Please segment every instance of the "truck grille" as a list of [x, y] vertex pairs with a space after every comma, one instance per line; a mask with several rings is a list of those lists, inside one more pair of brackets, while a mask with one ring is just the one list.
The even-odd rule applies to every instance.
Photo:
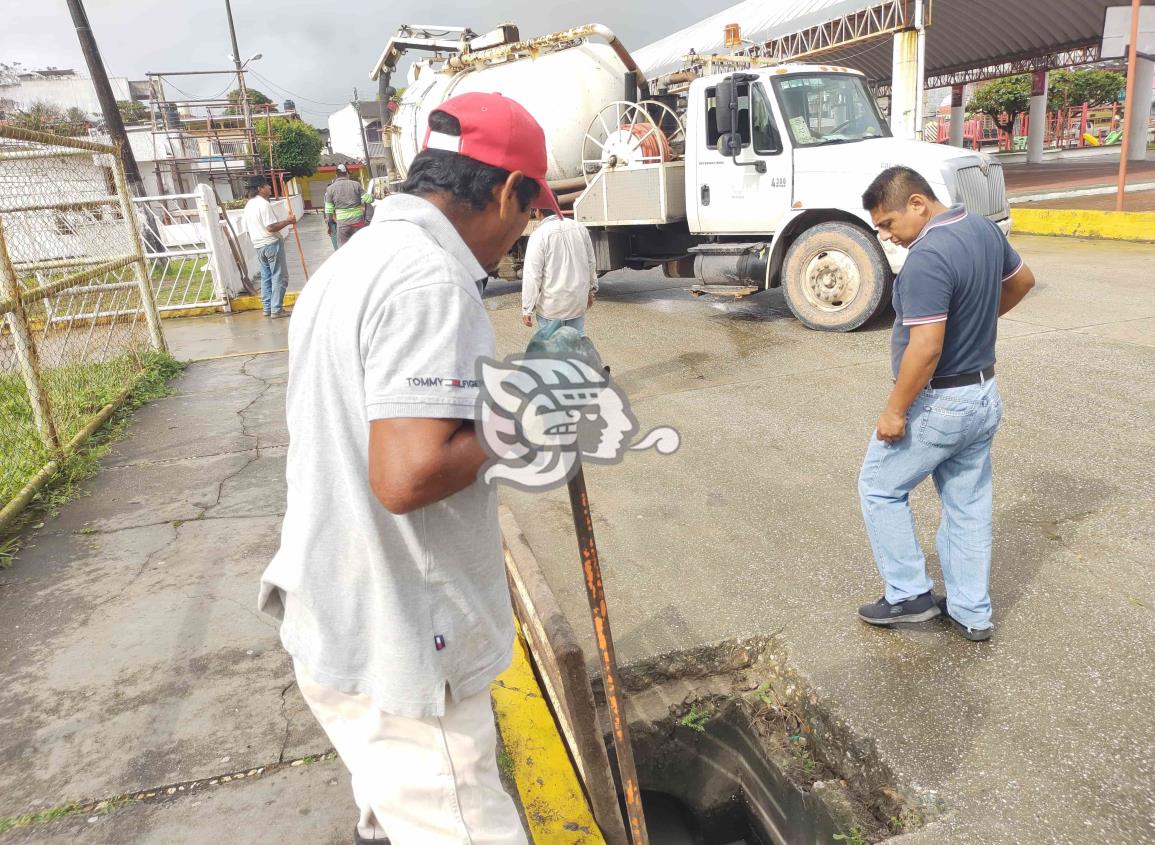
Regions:
[[1000, 219], [1007, 216], [1007, 208], [1003, 170], [1001, 164], [991, 163], [985, 175], [978, 165], [958, 169], [957, 175], [960, 198], [970, 213], [978, 213], [993, 219]]

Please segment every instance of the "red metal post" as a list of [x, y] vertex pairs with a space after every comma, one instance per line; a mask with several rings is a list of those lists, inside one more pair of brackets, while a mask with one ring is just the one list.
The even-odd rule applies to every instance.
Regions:
[[1127, 76], [1127, 90], [1123, 121], [1123, 134], [1121, 140], [1120, 162], [1116, 198], [1116, 211], [1123, 211], [1125, 194], [1130, 133], [1130, 125], [1136, 109], [1136, 78], [1139, 26], [1141, 5], [1140, 0], [1132, 0], [1132, 14]]

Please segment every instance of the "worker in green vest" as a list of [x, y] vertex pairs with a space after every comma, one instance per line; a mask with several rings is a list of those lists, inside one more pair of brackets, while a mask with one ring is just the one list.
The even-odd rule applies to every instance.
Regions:
[[360, 183], [350, 178], [346, 164], [338, 164], [337, 169], [337, 177], [326, 190], [324, 200], [326, 218], [330, 226], [336, 225], [337, 247], [344, 245], [354, 234], [366, 225], [365, 207], [372, 202], [372, 197], [366, 193]]

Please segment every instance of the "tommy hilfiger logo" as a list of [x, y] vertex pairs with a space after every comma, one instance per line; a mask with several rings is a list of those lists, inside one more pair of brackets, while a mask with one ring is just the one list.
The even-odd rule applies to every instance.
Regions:
[[437, 387], [460, 388], [469, 388], [476, 389], [480, 386], [477, 379], [463, 379], [436, 377], [410, 377], [405, 379], [410, 387]]

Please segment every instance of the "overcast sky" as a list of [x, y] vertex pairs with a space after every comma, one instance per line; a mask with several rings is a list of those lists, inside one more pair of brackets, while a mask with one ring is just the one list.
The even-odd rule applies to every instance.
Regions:
[[[733, 4], [736, 0], [569, 0], [492, 0], [482, 3], [452, 0], [232, 0], [241, 58], [262, 52], [264, 58], [252, 64], [248, 82], [278, 102], [291, 98], [309, 122], [325, 127], [327, 115], [349, 101], [355, 85], [364, 100], [375, 97], [375, 85], [367, 75], [391, 35], [401, 23], [467, 26], [480, 34], [508, 21], [518, 25], [524, 38], [592, 22], [608, 25], [631, 51]], [[141, 79], [150, 71], [227, 69], [231, 50], [223, 0], [87, 0], [88, 15], [109, 75]], [[69, 67], [87, 73], [65, 0], [0, 0], [0, 62], [20, 62], [28, 68]], [[227, 83], [225, 77], [213, 78], [216, 90], [204, 90], [194, 77], [176, 83], [192, 94], [213, 95]]]

